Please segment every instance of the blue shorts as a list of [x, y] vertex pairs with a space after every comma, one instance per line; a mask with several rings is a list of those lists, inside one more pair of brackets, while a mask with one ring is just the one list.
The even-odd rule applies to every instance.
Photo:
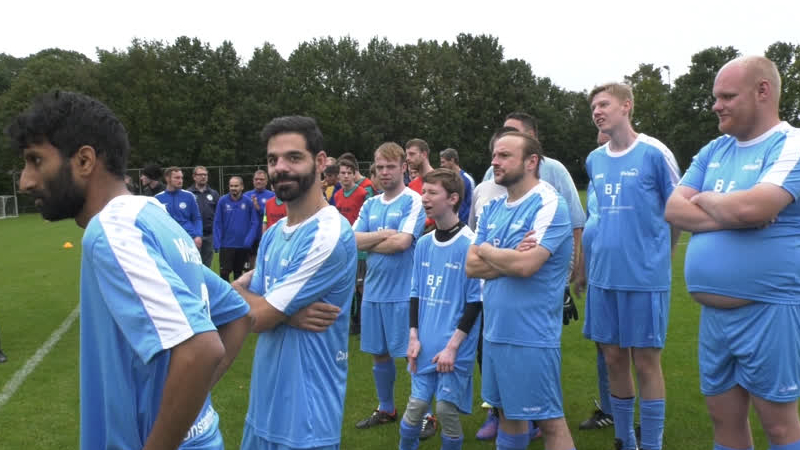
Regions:
[[405, 357], [407, 353], [409, 329], [409, 301], [383, 303], [363, 300], [361, 310], [361, 351], [375, 355], [389, 355], [394, 358]]
[[[240, 450], [296, 450], [296, 448], [290, 447], [284, 445], [271, 442], [257, 435], [252, 426], [245, 422], [241, 446]], [[302, 450], [339, 450], [340, 444], [321, 447], [303, 447]]]
[[194, 439], [179, 446], [179, 450], [224, 450], [225, 447], [221, 433], [218, 427], [214, 427], [213, 431], [206, 432], [201, 439]]
[[457, 407], [461, 413], [466, 414], [471, 413], [472, 400], [472, 375], [467, 372], [456, 371], [444, 373], [434, 372], [423, 374], [411, 374], [411, 397], [418, 399], [430, 404], [434, 395], [438, 401], [445, 401], [451, 403]]
[[701, 311], [699, 341], [699, 359], [701, 392], [707, 396], [719, 395], [739, 384], [751, 394], [769, 401], [783, 403], [796, 401], [800, 396], [800, 305], [786, 305], [755, 302], [739, 308], [731, 309], [720, 309], [704, 306]]
[[624, 348], [663, 348], [665, 344], [670, 302], [669, 291], [657, 291], [647, 292], [608, 290], [589, 285], [587, 292], [583, 333], [586, 338], [602, 344], [612, 344]]
[[564, 417], [560, 377], [561, 359], [560, 348], [540, 348], [490, 342], [484, 339], [483, 343], [482, 398], [491, 405], [502, 409], [506, 417], [513, 420], [544, 420]]

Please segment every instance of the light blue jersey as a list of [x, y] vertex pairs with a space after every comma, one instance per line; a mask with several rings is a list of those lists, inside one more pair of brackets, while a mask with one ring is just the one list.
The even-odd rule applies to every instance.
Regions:
[[[464, 227], [448, 241], [440, 242], [435, 237], [435, 232], [429, 233], [420, 238], [414, 254], [414, 264], [410, 296], [419, 298], [418, 331], [421, 348], [417, 365], [417, 374], [436, 373], [436, 364], [432, 362], [433, 357], [444, 349], [457, 328], [467, 303], [481, 301], [480, 280], [466, 277], [465, 266], [467, 252], [474, 239], [474, 234], [468, 227]], [[472, 375], [480, 329], [479, 318], [459, 347], [455, 364], [455, 369]]]
[[[246, 315], [250, 310], [249, 306], [241, 296], [224, 280], [208, 268], [203, 265], [203, 274], [208, 294], [211, 319], [215, 327], [221, 327]], [[182, 449], [223, 450], [221, 435], [219, 431], [219, 415], [212, 406], [210, 393], [197, 418], [190, 428], [180, 447]]]
[[671, 233], [669, 224], [664, 220], [664, 209], [667, 201], [679, 179], [679, 170], [672, 152], [658, 140], [641, 133], [628, 149], [618, 152], [610, 152], [607, 144], [593, 151], [587, 158], [586, 168], [593, 185], [598, 204], [599, 220], [589, 263], [588, 284], [610, 290], [639, 291], [669, 291], [671, 281]]
[[752, 141], [741, 142], [731, 136], [725, 135], [710, 142], [696, 155], [680, 184], [701, 191], [711, 191], [725, 193], [748, 189], [759, 183], [768, 183], [784, 188], [796, 200], [780, 212], [775, 223], [762, 229], [723, 230], [694, 234], [687, 248], [685, 270], [686, 281], [689, 292], [702, 292], [769, 303], [800, 304], [800, 271], [796, 268], [800, 251], [800, 205], [796, 201], [800, 192], [800, 132], [783, 122]]
[[84, 234], [81, 267], [81, 347], [80, 370], [81, 400], [81, 449], [88, 450], [112, 448], [125, 449], [141, 449], [150, 433], [159, 409], [170, 360], [170, 349], [198, 334], [215, 329], [209, 316], [208, 293], [204, 280], [201, 257], [192, 239], [155, 199], [139, 196], [124, 195], [112, 199], [89, 223]]
[[327, 206], [300, 224], [288, 227], [286, 217], [264, 232], [258, 253], [256, 267], [250, 287], [251, 291], [264, 296], [266, 301], [289, 317], [302, 308], [319, 301], [341, 307], [341, 313], [333, 325], [321, 333], [306, 331], [284, 324], [259, 335], [253, 364], [249, 406], [246, 421], [262, 439], [291, 448], [308, 448], [339, 445], [341, 431], [348, 364], [348, 334], [350, 306], [355, 287], [354, 277], [357, 261], [357, 249], [354, 235], [347, 220], [332, 206]]
[[487, 242], [497, 248], [514, 249], [522, 240], [528, 231], [534, 230], [539, 245], [548, 250], [551, 256], [533, 276], [526, 278], [504, 276], [485, 281], [483, 289], [484, 311], [484, 338], [491, 342], [526, 346], [559, 348], [560, 344], [563, 310], [563, 295], [573, 247], [572, 229], [565, 200], [547, 183], [542, 181], [521, 198], [509, 204], [506, 195], [492, 200], [485, 205], [478, 219], [476, 245]]
[[[580, 199], [578, 192], [569, 172], [561, 162], [551, 157], [543, 157], [539, 169], [539, 179], [552, 185], [561, 196], [565, 199], [568, 209], [573, 229], [583, 228], [586, 218]], [[493, 167], [489, 167], [484, 176], [483, 181], [494, 180], [494, 174]]]
[[[370, 198], [362, 205], [358, 218], [352, 227], [355, 232], [373, 232], [385, 229], [391, 229], [412, 235], [415, 242], [421, 236], [426, 218], [420, 195], [406, 187], [402, 193], [386, 202], [384, 193]], [[413, 258], [415, 245], [411, 244], [406, 250], [392, 254], [385, 254], [370, 252], [367, 258], [367, 271], [364, 283], [363, 301], [374, 302], [408, 302]]]

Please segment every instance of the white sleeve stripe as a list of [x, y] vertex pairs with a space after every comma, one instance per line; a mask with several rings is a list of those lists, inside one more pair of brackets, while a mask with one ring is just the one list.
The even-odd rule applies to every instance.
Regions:
[[174, 294], [171, 286], [163, 276], [155, 261], [149, 254], [143, 242], [141, 230], [135, 226], [136, 218], [148, 202], [141, 202], [137, 204], [128, 204], [112, 209], [106, 208], [99, 214], [99, 221], [107, 238], [111, 250], [133, 289], [133, 293], [138, 297], [155, 328], [164, 349], [171, 348], [195, 334], [178, 301]]
[[549, 189], [545, 189], [540, 192], [540, 194], [542, 201], [542, 206], [538, 212], [537, 212], [533, 227], [536, 239], [540, 242], [544, 240], [546, 233], [554, 218], [559, 204], [558, 197], [554, 190]]
[[417, 224], [419, 220], [424, 220], [424, 218], [420, 218], [420, 214], [422, 209], [421, 197], [417, 194], [415, 195], [410, 195], [412, 203], [410, 213], [409, 211], [409, 216], [403, 226], [398, 232], [404, 232], [413, 235]]
[[668, 169], [671, 182], [675, 187], [679, 182], [681, 177], [679, 167], [675, 156], [669, 148], [660, 141], [647, 135], [645, 141], [646, 142], [659, 150], [664, 158]]
[[786, 137], [782, 149], [775, 162], [768, 172], [762, 177], [761, 182], [773, 184], [777, 186], [782, 187], [787, 177], [797, 166], [800, 159], [800, 132], [790, 132]]
[[266, 300], [279, 311], [284, 312], [288, 306], [309, 280], [316, 274], [319, 269], [329, 257], [338, 243], [341, 232], [341, 222], [338, 210], [334, 209], [335, 215], [331, 214], [319, 220], [318, 227], [308, 253], [296, 271], [288, 276], [285, 280], [265, 295]]

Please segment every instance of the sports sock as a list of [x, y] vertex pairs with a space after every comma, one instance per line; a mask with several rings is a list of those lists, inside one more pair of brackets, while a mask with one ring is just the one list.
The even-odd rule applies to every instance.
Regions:
[[373, 371], [379, 403], [378, 410], [392, 414], [395, 410], [393, 391], [396, 373], [394, 361], [390, 360], [374, 364]]
[[607, 368], [602, 351], [598, 347], [597, 354], [598, 388], [600, 400], [600, 407], [603, 412], [607, 414], [612, 414], [612, 407], [610, 401], [610, 397], [608, 375]]
[[612, 414], [614, 418], [615, 437], [623, 441], [623, 450], [636, 449], [636, 439], [633, 425], [634, 419], [634, 409], [635, 397], [620, 399], [610, 394], [610, 400], [612, 407]]
[[442, 440], [441, 450], [461, 450], [463, 442], [463, 436], [456, 438], [449, 437], [442, 434], [441, 436]]
[[530, 441], [530, 437], [528, 433], [518, 434], [507, 434], [502, 429], [498, 429], [498, 433], [496, 441], [496, 450], [525, 450]]
[[400, 427], [400, 437], [399, 450], [416, 450], [419, 445], [419, 438], [421, 430], [421, 423], [416, 426], [409, 425], [405, 420], [401, 420]]
[[[736, 449], [730, 448], [717, 443], [714, 443], [714, 445], [713, 450], [738, 450]], [[753, 450], [753, 447], [749, 447], [748, 449], [742, 449], [745, 450]]]
[[787, 444], [781, 445], [774, 444], [770, 444], [769, 450], [800, 450], [800, 441], [795, 441], [795, 442]]
[[665, 416], [665, 399], [651, 399], [653, 400], [640, 399], [640, 406], [641, 436], [641, 446], [646, 449], [651, 450], [661, 450]]

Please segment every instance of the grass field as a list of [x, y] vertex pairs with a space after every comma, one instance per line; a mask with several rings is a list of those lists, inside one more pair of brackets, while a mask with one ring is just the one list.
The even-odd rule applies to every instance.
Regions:
[[[0, 367], [0, 450], [29, 450], [76, 448], [78, 441], [79, 406], [78, 387], [78, 325], [76, 321], [6, 403], [2, 402], [8, 383], [77, 306], [81, 231], [73, 222], [46, 223], [37, 215], [25, 215], [15, 219], [0, 220], [0, 334], [3, 349], [11, 360]], [[666, 449], [710, 449], [712, 445], [711, 427], [699, 389], [696, 351], [699, 308], [687, 295], [683, 279], [683, 261], [688, 235], [683, 235], [675, 259], [668, 342], [662, 358], [667, 387], [667, 415], [664, 443]], [[566, 416], [579, 450], [605, 450], [613, 447], [613, 430], [578, 431], [578, 424], [594, 410], [592, 399], [597, 397], [594, 345], [582, 337], [583, 304], [580, 300], [581, 322], [564, 327], [562, 343], [564, 403]], [[354, 429], [355, 422], [369, 414], [376, 404], [370, 356], [360, 352], [358, 339], [351, 338], [349, 375], [341, 449], [348, 450], [397, 448], [398, 428], [396, 424], [363, 431]], [[249, 376], [256, 336], [250, 336], [239, 358], [213, 392], [214, 403], [221, 416], [221, 426], [228, 448], [238, 448], [248, 401]], [[461, 417], [466, 435], [464, 450], [494, 449], [493, 443], [475, 441], [474, 436], [485, 416], [478, 408], [480, 379], [476, 371], [473, 414]], [[398, 375], [395, 398], [401, 413], [409, 393], [409, 378], [403, 361], [397, 360]], [[755, 430], [756, 449], [768, 446], [759, 427]], [[421, 444], [422, 449], [437, 450], [441, 442], [438, 437]], [[539, 439], [528, 447], [542, 450], [544, 444]], [[76, 246], [71, 249], [61, 248], [67, 240]]]

